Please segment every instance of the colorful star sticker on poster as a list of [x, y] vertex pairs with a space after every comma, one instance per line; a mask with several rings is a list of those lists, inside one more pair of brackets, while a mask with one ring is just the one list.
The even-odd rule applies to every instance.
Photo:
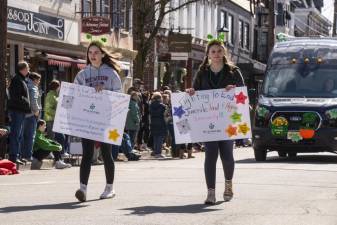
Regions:
[[232, 123], [242, 122], [241, 121], [242, 114], [236, 113], [238, 112], [234, 112], [230, 117], [232, 121]]
[[246, 135], [250, 129], [247, 125], [247, 123], [245, 123], [238, 125], [239, 129], [239, 131], [238, 132], [243, 134]]
[[229, 137], [236, 136], [237, 134], [237, 127], [234, 127], [231, 125], [230, 124], [226, 130], [226, 134], [227, 133]]
[[236, 100], [236, 104], [243, 103], [241, 104], [245, 104], [245, 102], [248, 97], [244, 95], [244, 94], [242, 91], [238, 94], [240, 95], [235, 95]]
[[110, 130], [109, 133], [109, 140], [111, 140], [115, 142], [117, 141], [117, 140], [120, 136], [120, 135], [117, 130], [118, 129], [113, 129], [115, 130]]
[[174, 111], [173, 115], [176, 116], [178, 116], [180, 119], [185, 113], [185, 112], [182, 107], [183, 106], [178, 106], [180, 107], [174, 107]]

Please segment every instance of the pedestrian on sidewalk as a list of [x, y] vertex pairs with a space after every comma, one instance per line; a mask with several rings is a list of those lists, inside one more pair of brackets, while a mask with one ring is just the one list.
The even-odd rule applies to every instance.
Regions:
[[[206, 50], [206, 55], [196, 75], [192, 88], [186, 90], [190, 95], [194, 95], [195, 90], [207, 90], [224, 88], [228, 91], [238, 86], [244, 86], [244, 82], [238, 67], [234, 66], [228, 59], [226, 56], [226, 49], [222, 41], [217, 40], [213, 40], [208, 43]], [[216, 168], [216, 164], [219, 152], [222, 163], [225, 176], [225, 189], [223, 195], [224, 201], [230, 201], [233, 196], [232, 180], [234, 172], [233, 143], [232, 139], [224, 141], [214, 141], [205, 143], [205, 158], [204, 169], [208, 191], [206, 201], [205, 199], [205, 204], [215, 204], [216, 202], [215, 192]]]
[[[73, 83], [95, 88], [97, 92], [101, 92], [103, 90], [108, 90], [117, 92], [121, 92], [122, 85], [119, 74], [120, 70], [120, 67], [117, 62], [116, 57], [110, 54], [103, 48], [103, 44], [98, 41], [92, 41], [87, 48], [87, 66], [77, 74]], [[82, 202], [86, 201], [87, 186], [90, 173], [95, 141], [82, 138], [82, 144], [83, 152], [80, 170], [80, 188], [76, 191], [75, 195], [78, 200]], [[115, 169], [114, 162], [112, 156], [112, 144], [101, 143], [101, 151], [104, 163], [106, 179], [106, 185], [104, 190], [100, 197], [101, 199], [112, 198], [116, 195], [113, 189], [113, 185]]]
[[46, 121], [40, 119], [37, 123], [37, 129], [35, 138], [34, 142], [33, 153], [33, 160], [31, 166], [32, 170], [41, 168], [44, 157], [45, 159], [52, 152], [54, 156], [55, 164], [55, 168], [58, 169], [70, 168], [71, 166], [70, 164], [64, 163], [61, 157], [62, 145], [58, 143], [51, 139], [46, 138], [44, 134], [46, 129]]
[[136, 136], [140, 126], [140, 118], [141, 116], [139, 107], [138, 103], [139, 99], [138, 93], [135, 91], [133, 91], [130, 93], [131, 97], [129, 105], [129, 110], [127, 115], [125, 129], [126, 133], [128, 133], [131, 143], [133, 149], [135, 145]]
[[29, 94], [31, 109], [31, 113], [26, 115], [24, 122], [23, 136], [22, 143], [22, 156], [21, 160], [24, 162], [31, 161], [33, 151], [33, 147], [38, 120], [40, 115], [40, 111], [42, 110], [41, 101], [41, 96], [39, 92], [39, 86], [41, 78], [41, 75], [37, 73], [33, 72], [31, 72], [28, 79], [27, 78], [28, 83], [27, 85], [29, 90]]
[[21, 143], [23, 136], [23, 130], [24, 122], [26, 114], [31, 113], [31, 110], [29, 96], [29, 92], [26, 79], [29, 74], [29, 66], [27, 62], [23, 61], [18, 63], [18, 74], [13, 77], [10, 83], [9, 90], [9, 98], [7, 107], [8, 107], [10, 122], [10, 129], [11, 131], [9, 137], [10, 141], [9, 146], [9, 160], [15, 163], [23, 164], [23, 162], [17, 158], [21, 152]]

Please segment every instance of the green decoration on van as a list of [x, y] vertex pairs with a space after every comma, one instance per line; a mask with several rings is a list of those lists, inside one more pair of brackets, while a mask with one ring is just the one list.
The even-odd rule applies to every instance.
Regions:
[[337, 109], [331, 109], [327, 111], [326, 110], [326, 114], [329, 118], [330, 119], [337, 119]]
[[259, 117], [266, 118], [266, 117], [269, 112], [269, 110], [267, 108], [263, 107], [258, 107], [257, 110], [257, 114]]
[[319, 119], [316, 113], [312, 112], [307, 112], [303, 114], [303, 117], [301, 123], [301, 128], [310, 129], [314, 129], [316, 124], [316, 121], [320, 120]]
[[288, 135], [288, 140], [289, 138], [292, 142], [296, 143], [303, 139], [298, 132], [289, 132]]
[[277, 117], [272, 121], [271, 128], [272, 135], [277, 136], [286, 136], [288, 132], [288, 121], [283, 117]]

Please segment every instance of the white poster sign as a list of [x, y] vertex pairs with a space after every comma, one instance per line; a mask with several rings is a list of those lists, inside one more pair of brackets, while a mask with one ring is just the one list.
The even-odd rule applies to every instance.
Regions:
[[184, 92], [172, 94], [172, 111], [174, 123], [175, 140], [177, 144], [227, 140], [251, 138], [251, 126], [249, 108], [249, 102], [246, 87], [238, 87], [227, 92], [225, 89], [208, 90], [204, 91], [196, 91], [194, 95], [191, 96]]
[[127, 113], [129, 106], [130, 96], [126, 94], [104, 90], [101, 92], [96, 92], [94, 88], [65, 82], [62, 81], [55, 118], [54, 122], [53, 131], [74, 136], [112, 144], [121, 145]]

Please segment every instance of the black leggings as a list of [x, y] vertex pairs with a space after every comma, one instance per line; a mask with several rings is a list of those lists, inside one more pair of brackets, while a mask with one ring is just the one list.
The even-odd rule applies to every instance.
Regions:
[[[82, 139], [82, 146], [83, 152], [81, 164], [80, 169], [80, 182], [83, 184], [87, 185], [90, 173], [91, 167], [92, 157], [93, 159], [94, 147], [95, 141], [86, 139]], [[114, 163], [112, 156], [112, 145], [105, 143], [101, 143], [101, 151], [104, 163], [104, 167], [105, 171], [106, 179], [107, 184], [113, 184], [115, 168]]]
[[226, 181], [227, 180], [232, 180], [234, 172], [234, 168], [233, 147], [233, 141], [229, 140], [230, 141], [226, 141], [206, 142], [205, 145], [206, 150], [205, 153], [205, 159], [204, 168], [206, 180], [207, 187], [208, 189], [210, 188], [215, 189], [216, 177], [216, 167], [218, 156], [218, 152], [220, 152], [220, 156], [223, 166], [224, 173]]

